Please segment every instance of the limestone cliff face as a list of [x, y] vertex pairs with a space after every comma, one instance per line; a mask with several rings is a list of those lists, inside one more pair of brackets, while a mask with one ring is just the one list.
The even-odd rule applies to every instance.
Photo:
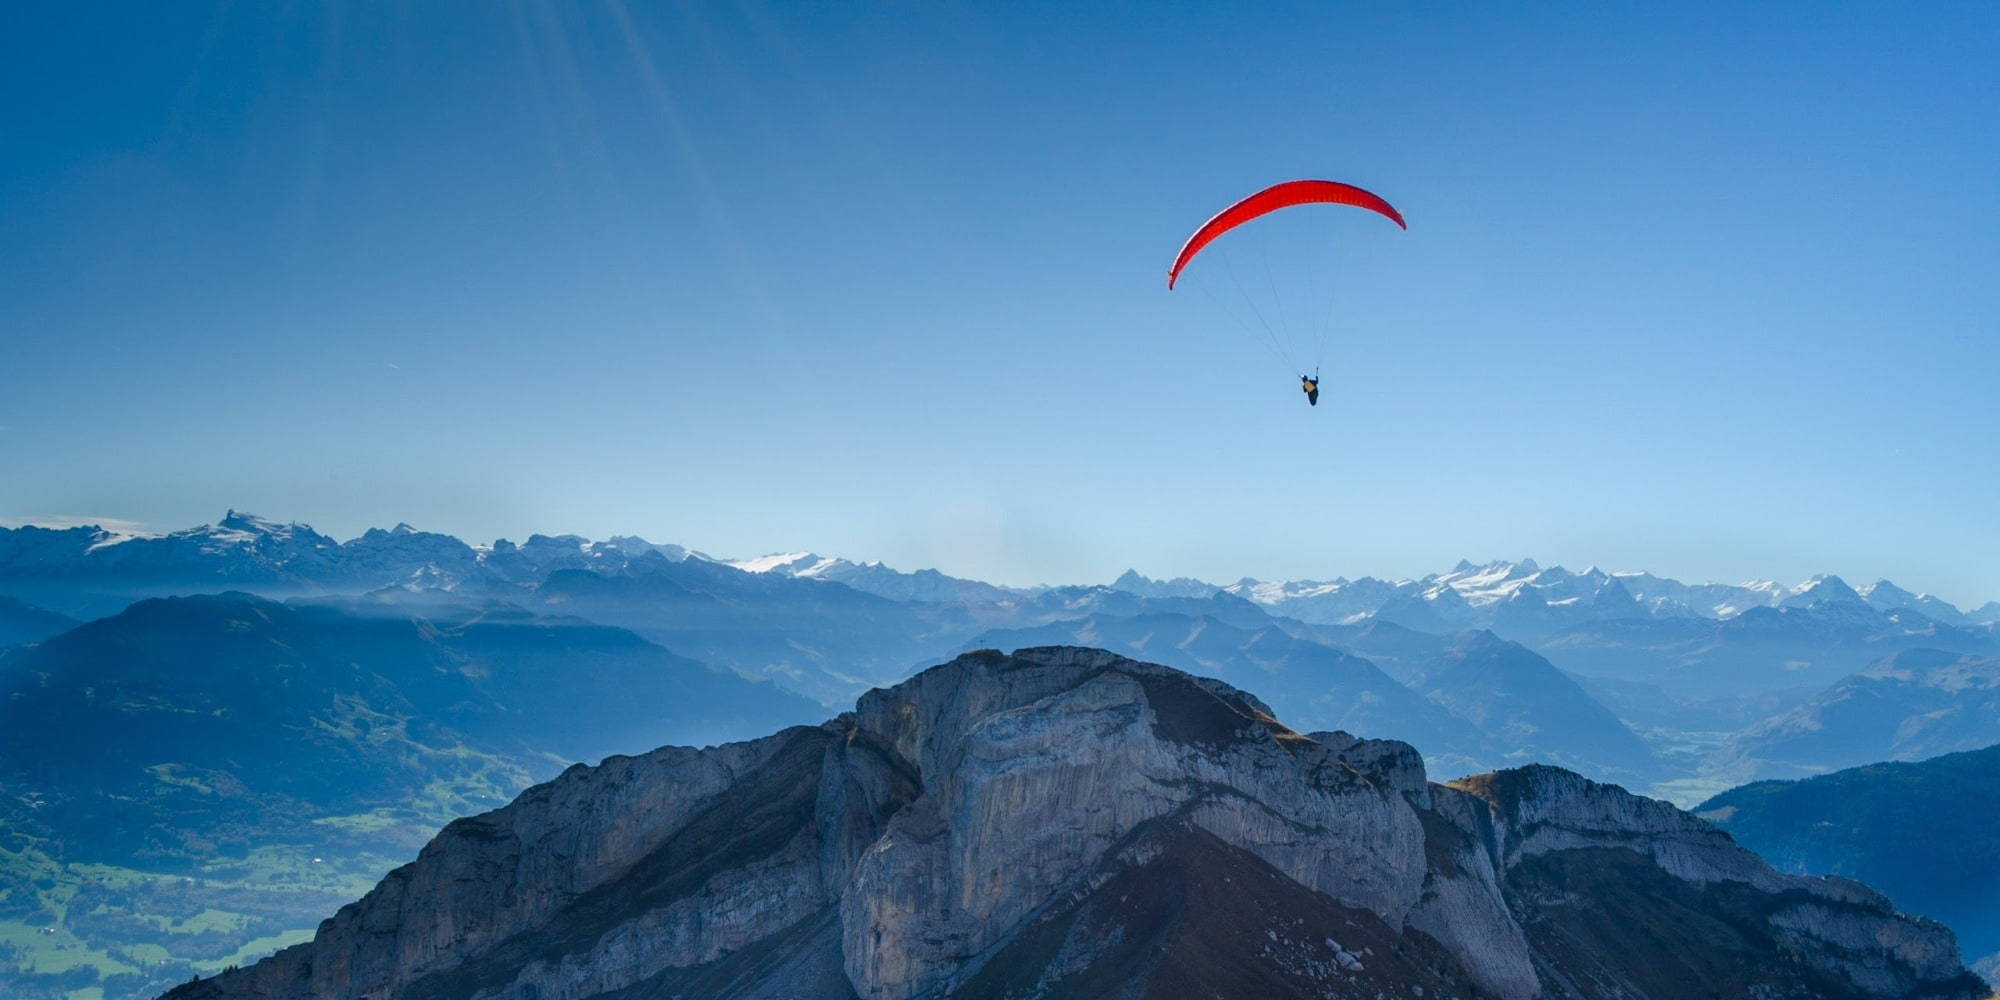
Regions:
[[1058, 647], [970, 654], [863, 698], [852, 715], [756, 741], [696, 751], [675, 748], [571, 770], [498, 811], [452, 824], [416, 859], [322, 926], [317, 938], [248, 968], [173, 990], [175, 1000], [731, 997], [925, 998], [1108, 996], [1686, 997], [1693, 985], [1737, 995], [1972, 997], [1977, 989], [1942, 926], [1897, 914], [1881, 896], [1850, 882], [1780, 876], [1699, 819], [1553, 768], [1528, 768], [1437, 786], [1407, 744], [1285, 729], [1256, 698], [1225, 685], [1095, 650]]
[[1873, 994], [1900, 996], [1920, 993], [1930, 984], [1951, 982], [1965, 974], [1955, 939], [1941, 924], [1898, 916], [1887, 898], [1861, 884], [1841, 877], [1804, 878], [1781, 875], [1720, 830], [1663, 802], [1637, 797], [1557, 768], [1533, 766], [1452, 783], [1492, 805], [1497, 855], [1505, 871], [1534, 871], [1540, 859], [1614, 852], [1644, 857], [1663, 875], [1689, 887], [1722, 896], [1753, 897], [1776, 942], [1797, 963], [1833, 975]]

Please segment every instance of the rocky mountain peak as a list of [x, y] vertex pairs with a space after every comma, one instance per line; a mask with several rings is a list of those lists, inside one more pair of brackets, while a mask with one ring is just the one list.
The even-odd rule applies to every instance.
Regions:
[[1874, 582], [1858, 589], [1857, 593], [1873, 606], [1886, 610], [1908, 606], [1917, 600], [1918, 596], [1886, 579], [1879, 579]]
[[[1182, 577], [1156, 580], [1143, 576], [1134, 569], [1128, 569], [1110, 584], [1110, 588], [1150, 598], [1199, 598], [1222, 592], [1223, 589], [1194, 578]], [[1244, 586], [1255, 586], [1255, 582], [1246, 578]]]
[[[1802, 991], [1829, 997], [1973, 996], [1948, 930], [1909, 916], [1853, 883], [1781, 876], [1696, 818], [1552, 767], [1529, 767], [1438, 786], [1406, 743], [1287, 729], [1254, 696], [1221, 683], [1085, 647], [976, 651], [861, 698], [850, 715], [746, 743], [665, 750], [573, 769], [497, 811], [451, 824], [417, 858], [324, 925], [316, 938], [253, 966], [174, 990], [174, 1000], [288, 997], [858, 997], [870, 1000], [1055, 995], [1594, 997]], [[1695, 922], [1728, 930], [1696, 945], [1631, 929]]]
[[1784, 607], [1805, 607], [1824, 602], [1865, 604], [1863, 597], [1838, 576], [1827, 574], [1821, 574], [1812, 577], [1790, 590], [1789, 595], [1780, 602]]
[[217, 526], [225, 529], [263, 533], [272, 533], [286, 526], [278, 523], [235, 508], [229, 508], [221, 519], [217, 522]]

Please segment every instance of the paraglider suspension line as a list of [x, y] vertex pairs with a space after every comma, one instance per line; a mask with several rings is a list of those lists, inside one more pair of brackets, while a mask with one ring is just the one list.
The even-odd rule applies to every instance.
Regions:
[[1279, 361], [1295, 369], [1299, 367], [1294, 353], [1287, 348], [1257, 305], [1256, 297], [1250, 294], [1235, 272], [1231, 255], [1225, 250], [1220, 254], [1226, 272], [1241, 299], [1247, 304], [1268, 347]]

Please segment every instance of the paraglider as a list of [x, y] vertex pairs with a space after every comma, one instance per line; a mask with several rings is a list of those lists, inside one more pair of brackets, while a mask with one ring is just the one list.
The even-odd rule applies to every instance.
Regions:
[[[1184, 268], [1206, 247], [1220, 236], [1252, 220], [1279, 210], [1307, 204], [1328, 204], [1352, 206], [1381, 215], [1406, 230], [1407, 226], [1401, 213], [1382, 198], [1357, 186], [1329, 180], [1295, 180], [1280, 183], [1257, 192], [1220, 211], [1195, 231], [1184, 244], [1168, 272], [1168, 289], [1173, 289]], [[1300, 375], [1301, 387], [1310, 405], [1316, 406], [1319, 393], [1319, 373], [1316, 366], [1311, 376]]]

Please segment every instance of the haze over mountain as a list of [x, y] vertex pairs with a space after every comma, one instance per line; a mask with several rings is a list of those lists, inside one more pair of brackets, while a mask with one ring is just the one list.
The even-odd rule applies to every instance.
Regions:
[[[614, 569], [648, 553], [676, 563], [693, 557], [755, 574], [834, 582], [896, 600], [932, 603], [994, 603], [1035, 593], [951, 577], [927, 569], [905, 574], [880, 565], [802, 553], [718, 561], [680, 546], [623, 536], [595, 542], [572, 535], [531, 535], [527, 542], [476, 545], [402, 524], [339, 542], [302, 524], [277, 522], [232, 509], [218, 523], [157, 535], [139, 535], [89, 526], [0, 528], [0, 583], [13, 593], [73, 594], [82, 602], [124, 591], [151, 593], [159, 588], [233, 581], [305, 588], [412, 586], [448, 589], [537, 582], [556, 569]], [[1340, 624], [1380, 615], [1386, 605], [1427, 612], [1452, 630], [1509, 625], [1521, 633], [1606, 618], [1732, 618], [1756, 607], [1808, 607], [1820, 603], [1853, 603], [1886, 612], [1909, 610], [1941, 624], [1979, 626], [2000, 622], [2000, 600], [1965, 612], [1940, 599], [1880, 580], [1857, 590], [1835, 576], [1820, 575], [1789, 587], [1769, 581], [1687, 584], [1645, 573], [1541, 567], [1532, 558], [1518, 562], [1460, 563], [1451, 570], [1412, 580], [1259, 581], [1247, 578], [1224, 586], [1193, 580], [1152, 581], [1130, 570], [1110, 586], [1147, 597], [1202, 597], [1223, 590], [1300, 621]]]
[[1803, 776], [1876, 761], [1915, 761], [1991, 745], [2000, 726], [2000, 659], [1928, 649], [1911, 649], [1894, 654], [1829, 687], [1795, 709], [1762, 722], [1735, 736], [1719, 759], [1717, 766], [1740, 780]]
[[1883, 579], [1858, 591], [1836, 576], [1818, 575], [1789, 587], [1770, 581], [1688, 584], [1638, 571], [1609, 573], [1592, 566], [1578, 573], [1559, 566], [1543, 568], [1530, 558], [1518, 562], [1496, 561], [1478, 566], [1463, 560], [1451, 570], [1411, 581], [1372, 578], [1264, 582], [1248, 578], [1221, 587], [1186, 578], [1159, 582], [1128, 570], [1112, 586], [1151, 596], [1200, 596], [1218, 590], [1236, 593], [1299, 620], [1338, 624], [1375, 616], [1394, 601], [1411, 612], [1433, 614], [1438, 622], [1455, 629], [1513, 624], [1520, 630], [1602, 618], [1673, 617], [1731, 618], [1755, 607], [1807, 607], [1823, 601], [1860, 603], [1884, 612], [1908, 608], [1945, 624], [1988, 624], [2000, 620], [2000, 603], [1991, 602], [1967, 613], [1929, 594], [1914, 594]]
[[504, 540], [476, 548], [450, 536], [410, 528], [372, 529], [342, 544], [300, 523], [281, 523], [232, 509], [219, 522], [158, 535], [138, 535], [85, 526], [57, 529], [34, 527], [0, 528], [0, 586], [16, 594], [43, 594], [43, 604], [93, 616], [108, 613], [137, 597], [248, 587], [273, 595], [363, 591], [389, 587], [477, 591], [536, 583], [555, 570], [622, 564], [631, 557], [649, 555], [671, 560], [688, 558], [686, 550], [624, 537], [596, 543], [573, 536], [532, 535], [523, 545]]
[[[1648, 745], [1570, 679], [1531, 651], [1483, 631], [1438, 637], [1383, 625], [1345, 632], [1295, 634], [1260, 614], [1239, 628], [1208, 615], [1154, 611], [1123, 617], [1102, 614], [1035, 627], [987, 632], [973, 641], [976, 646], [1008, 648], [1026, 645], [1089, 645], [1211, 676], [1256, 692], [1284, 716], [1310, 729], [1337, 729], [1371, 736], [1393, 734], [1422, 748], [1428, 765], [1442, 773], [1464, 774], [1538, 761], [1586, 769], [1594, 775], [1643, 783], [1659, 777]], [[1207, 599], [1146, 598], [1148, 609], [1176, 601], [1198, 605], [1238, 599], [1220, 592]], [[1401, 630], [1403, 643], [1382, 642], [1384, 630]]]
[[824, 580], [842, 583], [857, 590], [896, 600], [935, 603], [999, 603], [1035, 593], [1034, 589], [1009, 588], [947, 576], [933, 569], [921, 569], [911, 573], [900, 573], [877, 562], [855, 563], [845, 559], [822, 557], [812, 553], [791, 553], [747, 559], [728, 560], [725, 564], [752, 573], [765, 573], [795, 578]]
[[[972, 641], [971, 648], [1017, 648], [1031, 646], [1079, 645], [1100, 648], [1215, 678], [1257, 693], [1279, 714], [1303, 727], [1369, 734], [1399, 733], [1409, 742], [1426, 748], [1426, 760], [1442, 773], [1461, 774], [1493, 769], [1505, 758], [1498, 745], [1475, 726], [1394, 679], [1371, 662], [1326, 645], [1298, 639], [1266, 620], [1252, 628], [1237, 627], [1209, 615], [1140, 610], [1129, 616], [1099, 614], [1034, 627], [988, 631]], [[1238, 599], [1219, 593], [1205, 600], [1187, 599], [1188, 603], [1211, 604]], [[1146, 599], [1148, 608], [1172, 599]]]
[[453, 823], [410, 864], [322, 926], [315, 939], [248, 967], [174, 989], [171, 1000], [533, 996], [553, 1000], [624, 997], [959, 998], [1045, 995], [1588, 998], [1718, 995], [1977, 999], [1986, 986], [1961, 967], [1950, 932], [1850, 880], [1783, 876], [1695, 817], [1552, 767], [1530, 767], [1435, 785], [1407, 744], [1288, 730], [1255, 698], [1228, 685], [1085, 648], [974, 652], [862, 699], [851, 715], [700, 752], [675, 748], [573, 769], [501, 810]]
[[1508, 754], [1509, 765], [1535, 760], [1631, 781], [1643, 781], [1657, 774], [1646, 743], [1571, 678], [1533, 650], [1484, 630], [1441, 636], [1413, 632], [1386, 621], [1363, 627], [1321, 631], [1324, 640], [1377, 661], [1396, 678], [1474, 724]]
[[[88, 613], [141, 596], [238, 588], [274, 595], [353, 593], [380, 588], [486, 597], [626, 628], [700, 661], [763, 677], [831, 706], [959, 649], [995, 629], [1050, 629], [1045, 638], [1075, 640], [1092, 618], [1164, 613], [1216, 618], [1237, 630], [1329, 646], [1374, 661], [1405, 687], [1501, 743], [1509, 754], [1543, 755], [1601, 777], [1639, 782], [1695, 781], [1677, 796], [1688, 802], [1720, 789], [1723, 743], [1736, 734], [1773, 720], [1889, 654], [1918, 649], [2000, 657], [1995, 623], [1884, 581], [1857, 589], [1826, 575], [1793, 586], [1685, 584], [1644, 573], [1573, 572], [1532, 562], [1464, 564], [1419, 580], [1209, 584], [1187, 579], [1154, 581], [1129, 571], [1111, 585], [1018, 589], [801, 553], [724, 562], [680, 546], [621, 536], [604, 541], [545, 535], [478, 546], [400, 525], [339, 543], [310, 529], [233, 511], [216, 524], [151, 538], [98, 529], [0, 529], [0, 589], [30, 603]], [[1450, 651], [1481, 630], [1540, 654], [1534, 669], [1492, 688], [1507, 664], [1495, 659], [1440, 682]], [[1468, 756], [1467, 730], [1435, 719], [1411, 732], [1438, 763], [1503, 763], [1518, 757]], [[1638, 759], [1626, 729], [1644, 739], [1654, 760]], [[1503, 687], [1511, 709], [1495, 712]], [[1213, 656], [1204, 669], [1230, 669]]]
[[39, 641], [80, 624], [77, 619], [25, 603], [10, 597], [0, 596], [0, 646], [12, 645]]

